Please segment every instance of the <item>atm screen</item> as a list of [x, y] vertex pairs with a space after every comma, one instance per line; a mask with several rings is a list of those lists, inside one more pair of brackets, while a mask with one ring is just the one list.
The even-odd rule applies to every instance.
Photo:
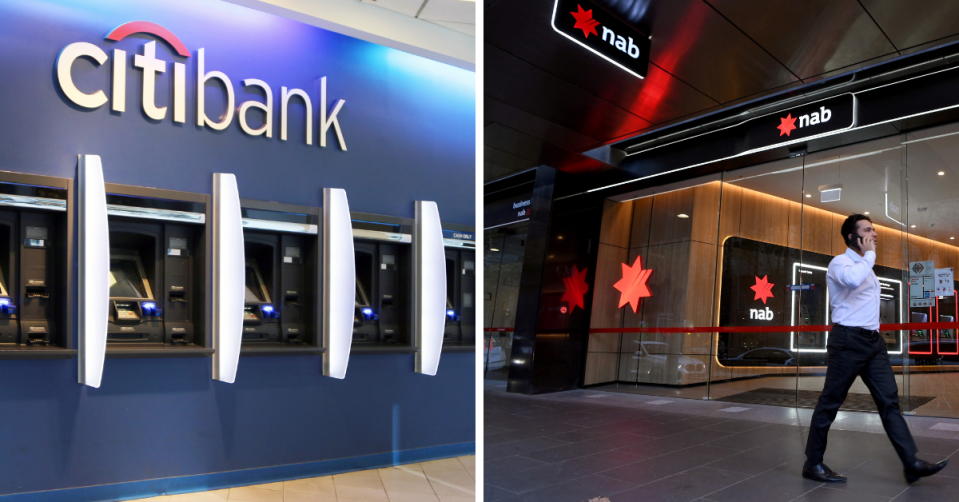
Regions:
[[123, 258], [111, 258], [110, 263], [110, 296], [121, 298], [150, 298], [151, 296], [146, 293], [143, 276], [141, 273], [135, 258], [121, 257]]
[[245, 302], [269, 302], [263, 281], [254, 262], [247, 262], [246, 267], [246, 277]]

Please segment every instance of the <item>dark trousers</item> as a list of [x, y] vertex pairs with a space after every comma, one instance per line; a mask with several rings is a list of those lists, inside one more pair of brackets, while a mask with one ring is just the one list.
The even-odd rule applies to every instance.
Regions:
[[856, 377], [860, 376], [870, 392], [877, 406], [884, 429], [903, 463], [914, 461], [917, 448], [907, 425], [900, 412], [898, 390], [884, 340], [879, 333], [842, 326], [837, 324], [831, 330], [827, 343], [828, 365], [824, 387], [812, 417], [806, 448], [807, 462], [811, 465], [821, 464], [827, 444], [827, 435], [839, 409]]

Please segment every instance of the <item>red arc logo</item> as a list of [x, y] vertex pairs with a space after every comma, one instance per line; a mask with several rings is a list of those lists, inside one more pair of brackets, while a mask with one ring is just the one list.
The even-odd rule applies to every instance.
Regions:
[[560, 301], [568, 302], [570, 314], [576, 307], [584, 309], [584, 296], [588, 291], [589, 287], [585, 280], [588, 268], [578, 272], [577, 266], [573, 266], [571, 276], [563, 278], [565, 288], [565, 292]]
[[780, 130], [780, 136], [785, 135], [789, 137], [791, 132], [796, 128], [795, 124], [796, 118], [791, 117], [791, 113], [784, 118], [781, 118], [781, 124], [776, 128]]
[[768, 298], [773, 298], [774, 296], [771, 290], [774, 284], [768, 282], [768, 274], [761, 279], [757, 276], [755, 277], [756, 281], [755, 285], [750, 287], [755, 293], [754, 300], [762, 300], [765, 305]]
[[573, 28], [574, 29], [583, 29], [584, 36], [587, 40], [590, 33], [594, 35], [599, 36], [595, 28], [601, 24], [592, 18], [592, 9], [588, 10], [584, 10], [581, 5], [577, 5], [579, 11], [570, 13], [577, 20]]
[[640, 298], [651, 297], [652, 295], [647, 285], [647, 281], [653, 271], [648, 269], [646, 270], [642, 269], [641, 257], [638, 255], [632, 266], [622, 263], [623, 278], [614, 284], [614, 288], [621, 292], [621, 296], [619, 304], [620, 308], [628, 304], [632, 307], [634, 313], [638, 312]]

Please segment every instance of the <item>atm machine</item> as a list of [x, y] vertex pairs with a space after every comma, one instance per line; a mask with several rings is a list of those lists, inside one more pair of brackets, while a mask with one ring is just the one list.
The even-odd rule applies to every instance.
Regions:
[[320, 311], [319, 274], [320, 263], [319, 228], [322, 213], [319, 208], [241, 199], [244, 232], [245, 274], [245, 301], [241, 355], [322, 353], [318, 317]]
[[205, 356], [214, 353], [205, 335], [204, 307], [207, 289], [206, 240], [209, 200], [208, 195], [106, 183], [110, 248], [109, 295], [109, 317], [107, 337], [107, 357]]
[[413, 348], [412, 335], [412, 230], [414, 222], [410, 219], [352, 212], [356, 281], [353, 347], [361, 351], [373, 347]]
[[45, 358], [70, 357], [75, 356], [67, 320], [70, 281], [68, 265], [72, 259], [70, 242], [72, 238], [72, 180], [42, 176], [3, 172], [0, 175], [0, 358]]
[[475, 343], [475, 290], [476, 256], [475, 235], [473, 227], [463, 227], [443, 229], [446, 260], [447, 300], [446, 324], [444, 335], [444, 345], [449, 347], [458, 346], [473, 347]]

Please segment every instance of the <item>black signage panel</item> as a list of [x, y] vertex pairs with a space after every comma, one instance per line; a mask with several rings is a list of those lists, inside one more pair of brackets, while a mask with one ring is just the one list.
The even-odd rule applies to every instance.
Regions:
[[503, 199], [489, 202], [484, 205], [484, 227], [488, 229], [529, 219], [532, 210], [531, 206], [532, 192], [527, 192]]
[[852, 128], [855, 122], [854, 105], [854, 96], [850, 93], [808, 104], [750, 120], [737, 127], [742, 142], [741, 146], [744, 151], [767, 148], [774, 145], [806, 139]]
[[856, 125], [856, 99], [853, 94], [846, 94], [751, 119], [726, 127], [674, 142], [644, 150], [635, 145], [624, 147], [628, 155], [620, 167], [643, 178], [733, 158], [761, 151], [794, 144], [851, 129]]
[[555, 0], [552, 22], [553, 29], [569, 39], [639, 78], [645, 78], [648, 67], [650, 44], [649, 38], [630, 25], [620, 20], [594, 3], [586, 0]]

